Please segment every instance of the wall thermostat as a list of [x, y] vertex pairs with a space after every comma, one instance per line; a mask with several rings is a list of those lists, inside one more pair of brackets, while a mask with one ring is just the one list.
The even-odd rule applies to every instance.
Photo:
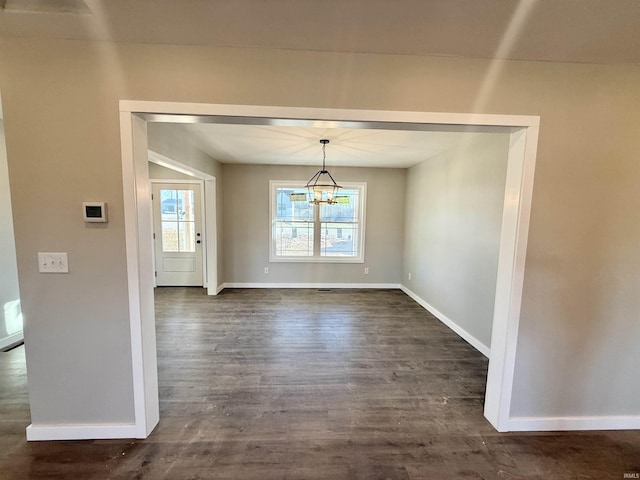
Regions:
[[107, 214], [107, 204], [104, 202], [83, 202], [83, 218], [85, 222], [95, 222], [104, 223], [108, 221]]

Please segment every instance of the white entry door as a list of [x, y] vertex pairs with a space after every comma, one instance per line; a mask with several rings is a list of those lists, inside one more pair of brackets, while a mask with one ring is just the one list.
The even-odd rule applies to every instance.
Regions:
[[161, 286], [203, 286], [203, 263], [204, 233], [202, 229], [201, 190], [200, 184], [190, 184], [153, 183], [154, 238], [156, 269], [156, 285]]

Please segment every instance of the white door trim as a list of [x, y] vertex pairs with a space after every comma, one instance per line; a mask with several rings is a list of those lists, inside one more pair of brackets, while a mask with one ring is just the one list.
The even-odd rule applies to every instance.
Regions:
[[494, 320], [485, 405], [485, 416], [499, 432], [508, 429], [523, 282], [539, 124], [539, 116], [527, 116], [334, 109], [134, 101], [121, 100], [120, 105], [127, 263], [132, 341], [132, 354], [135, 410], [138, 432], [148, 434], [158, 420], [157, 369], [145, 368], [157, 362], [155, 349], [147, 348], [147, 336], [153, 334], [155, 341], [154, 316], [152, 298], [152, 268], [150, 244], [145, 232], [150, 230], [148, 209], [150, 198], [141, 201], [141, 193], [148, 189], [148, 173], [140, 172], [148, 160], [145, 119], [140, 115], [149, 114], [175, 115], [174, 121], [191, 122], [189, 115], [207, 115], [312, 121], [320, 124], [333, 121], [402, 123], [409, 124], [436, 124], [448, 126], [507, 127], [511, 133], [496, 293]]
[[539, 127], [535, 125], [524, 129], [517, 129], [511, 133], [507, 165], [506, 182], [499, 251], [495, 302], [484, 412], [485, 416], [498, 431], [509, 431], [509, 424], [519, 325], [530, 215]]
[[[217, 263], [217, 211], [216, 207], [217, 185], [216, 177], [154, 151], [148, 149], [148, 161], [159, 165], [194, 177], [203, 181], [203, 213], [203, 229], [205, 233], [205, 242], [206, 246], [204, 250], [205, 255], [203, 260], [204, 266], [204, 285], [207, 289], [208, 295], [217, 295], [222, 289], [218, 286]], [[181, 180], [185, 182], [189, 182], [189, 180]]]
[[135, 434], [136, 438], [146, 438], [159, 422], [159, 407], [157, 373], [157, 353], [155, 339], [155, 317], [153, 293], [154, 283], [152, 249], [152, 222], [150, 184], [148, 176], [147, 131], [146, 121], [136, 115], [120, 110], [120, 121], [122, 156], [124, 213], [128, 285], [134, 405]]

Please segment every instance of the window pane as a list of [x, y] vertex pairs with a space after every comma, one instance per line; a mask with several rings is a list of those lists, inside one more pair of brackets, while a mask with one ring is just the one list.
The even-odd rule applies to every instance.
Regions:
[[312, 223], [300, 222], [286, 222], [276, 221], [274, 225], [275, 253], [278, 256], [313, 256], [313, 248], [314, 228]]
[[162, 252], [178, 252], [178, 222], [170, 222], [162, 221], [162, 233], [161, 231], [162, 238]]
[[357, 223], [323, 223], [321, 225], [321, 256], [358, 257], [358, 237], [359, 229]]
[[320, 220], [324, 222], [358, 222], [359, 206], [359, 199], [358, 190], [344, 189], [339, 191], [338, 197], [343, 197], [339, 202], [346, 202], [329, 205], [321, 205], [320, 212]]
[[178, 214], [179, 220], [188, 221], [194, 221], [195, 219], [194, 205], [195, 201], [195, 192], [192, 190], [177, 190], [178, 208]]
[[307, 200], [301, 201], [291, 201], [291, 194], [306, 194], [306, 189], [302, 188], [277, 188], [276, 193], [276, 212], [275, 219], [283, 221], [313, 221], [314, 215], [314, 211], [313, 206], [309, 204]]
[[178, 246], [180, 252], [195, 252], [195, 226], [194, 222], [178, 222], [179, 230], [179, 242]]
[[161, 216], [163, 221], [175, 221], [178, 219], [177, 216], [178, 209], [177, 208], [177, 194], [176, 190], [170, 190], [160, 189]]

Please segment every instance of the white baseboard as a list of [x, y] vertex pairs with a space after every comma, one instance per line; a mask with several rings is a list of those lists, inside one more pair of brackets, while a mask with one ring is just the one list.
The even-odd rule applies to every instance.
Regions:
[[0, 350], [2, 350], [6, 349], [23, 341], [24, 340], [23, 333], [22, 331], [21, 331], [0, 340]]
[[485, 357], [490, 358], [490, 348], [477, 339], [468, 332], [435, 308], [408, 288], [401, 284], [400, 289], [433, 315], [462, 338], [485, 356]]
[[216, 290], [216, 295], [220, 293], [225, 288], [225, 284], [224, 283], [220, 285], [219, 285]]
[[56, 425], [37, 425], [31, 424], [26, 429], [27, 441], [34, 441], [67, 440], [87, 440], [104, 439], [137, 438], [137, 432], [135, 424], [108, 424], [86, 425], [70, 425], [66, 424]]
[[586, 430], [633, 430], [640, 429], [640, 416], [586, 416], [584, 417], [511, 417], [508, 421], [508, 431], [563, 431]]
[[400, 289], [402, 285], [391, 283], [224, 283], [221, 289], [226, 288], [294, 288], [305, 289], [328, 288], [343, 289], [347, 288], [352, 289]]

